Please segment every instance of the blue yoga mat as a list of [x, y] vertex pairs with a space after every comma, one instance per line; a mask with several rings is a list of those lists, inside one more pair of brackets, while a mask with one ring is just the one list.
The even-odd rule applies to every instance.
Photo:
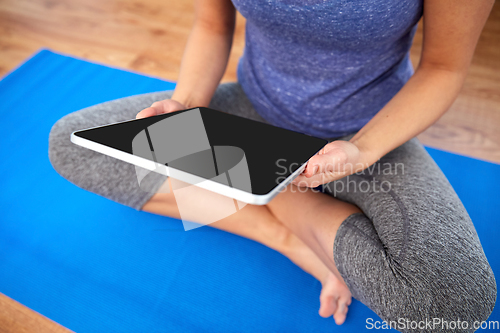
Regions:
[[[353, 301], [345, 325], [336, 326], [332, 318], [324, 319], [318, 316], [320, 283], [279, 254], [255, 242], [207, 227], [185, 232], [178, 220], [135, 211], [76, 187], [61, 177], [52, 168], [47, 157], [49, 131], [52, 125], [65, 114], [98, 103], [135, 94], [172, 89], [174, 83], [104, 66], [42, 50], [0, 81], [0, 125], [2, 156], [0, 160], [0, 292], [77, 332], [351, 332], [370, 331], [365, 328], [367, 318], [380, 319], [361, 303]], [[498, 187], [500, 183], [500, 165], [485, 162], [436, 150], [428, 149], [455, 188], [474, 221], [485, 251], [496, 274], [500, 276], [499, 244], [500, 228]], [[497, 308], [489, 319], [500, 320], [500, 314]]]

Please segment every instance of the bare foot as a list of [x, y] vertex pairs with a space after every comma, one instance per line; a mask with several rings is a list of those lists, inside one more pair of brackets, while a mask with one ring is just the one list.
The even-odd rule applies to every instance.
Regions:
[[305, 271], [312, 275], [322, 283], [322, 290], [320, 296], [320, 304], [319, 315], [326, 318], [327, 317], [333, 316], [337, 324], [340, 325], [345, 321], [348, 307], [351, 303], [351, 299], [352, 295], [344, 281], [329, 270], [310, 248], [297, 237], [293, 233], [289, 233], [286, 244], [286, 248], [279, 251]]
[[348, 307], [351, 303], [352, 296], [346, 284], [335, 276], [335, 274], [328, 272], [325, 278], [321, 281], [322, 285], [322, 290], [320, 296], [320, 304], [319, 315], [326, 318], [333, 315], [334, 318], [337, 325], [343, 324], [346, 318]]

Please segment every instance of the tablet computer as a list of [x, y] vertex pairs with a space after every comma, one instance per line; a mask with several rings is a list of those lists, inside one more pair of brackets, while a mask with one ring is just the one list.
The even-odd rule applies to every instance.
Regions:
[[307, 161], [326, 144], [327, 140], [318, 138], [204, 107], [190, 109], [76, 131], [71, 134], [71, 141], [75, 144], [135, 165], [142, 168], [168, 176], [205, 189], [249, 204], [262, 205], [266, 204], [304, 170]]

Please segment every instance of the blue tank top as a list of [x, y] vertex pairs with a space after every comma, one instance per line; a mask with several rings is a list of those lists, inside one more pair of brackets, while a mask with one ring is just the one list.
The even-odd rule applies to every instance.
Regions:
[[422, 17], [423, 0], [233, 0], [235, 7], [247, 19], [244, 53], [239, 62], [237, 72], [239, 82], [256, 110], [264, 119], [277, 126], [324, 138], [333, 138], [357, 131], [363, 126], [398, 92], [414, 72], [409, 57], [409, 52], [418, 20]]

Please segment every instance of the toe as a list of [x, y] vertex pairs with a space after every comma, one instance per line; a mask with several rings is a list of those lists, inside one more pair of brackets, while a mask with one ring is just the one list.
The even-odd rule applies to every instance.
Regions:
[[349, 300], [343, 299], [339, 299], [337, 308], [334, 314], [334, 318], [337, 325], [339, 325], [343, 324], [346, 318], [346, 315], [348, 310], [348, 306], [347, 301]]
[[329, 317], [333, 315], [337, 309], [337, 299], [332, 295], [321, 295], [320, 298], [320, 304], [319, 315], [325, 318]]

